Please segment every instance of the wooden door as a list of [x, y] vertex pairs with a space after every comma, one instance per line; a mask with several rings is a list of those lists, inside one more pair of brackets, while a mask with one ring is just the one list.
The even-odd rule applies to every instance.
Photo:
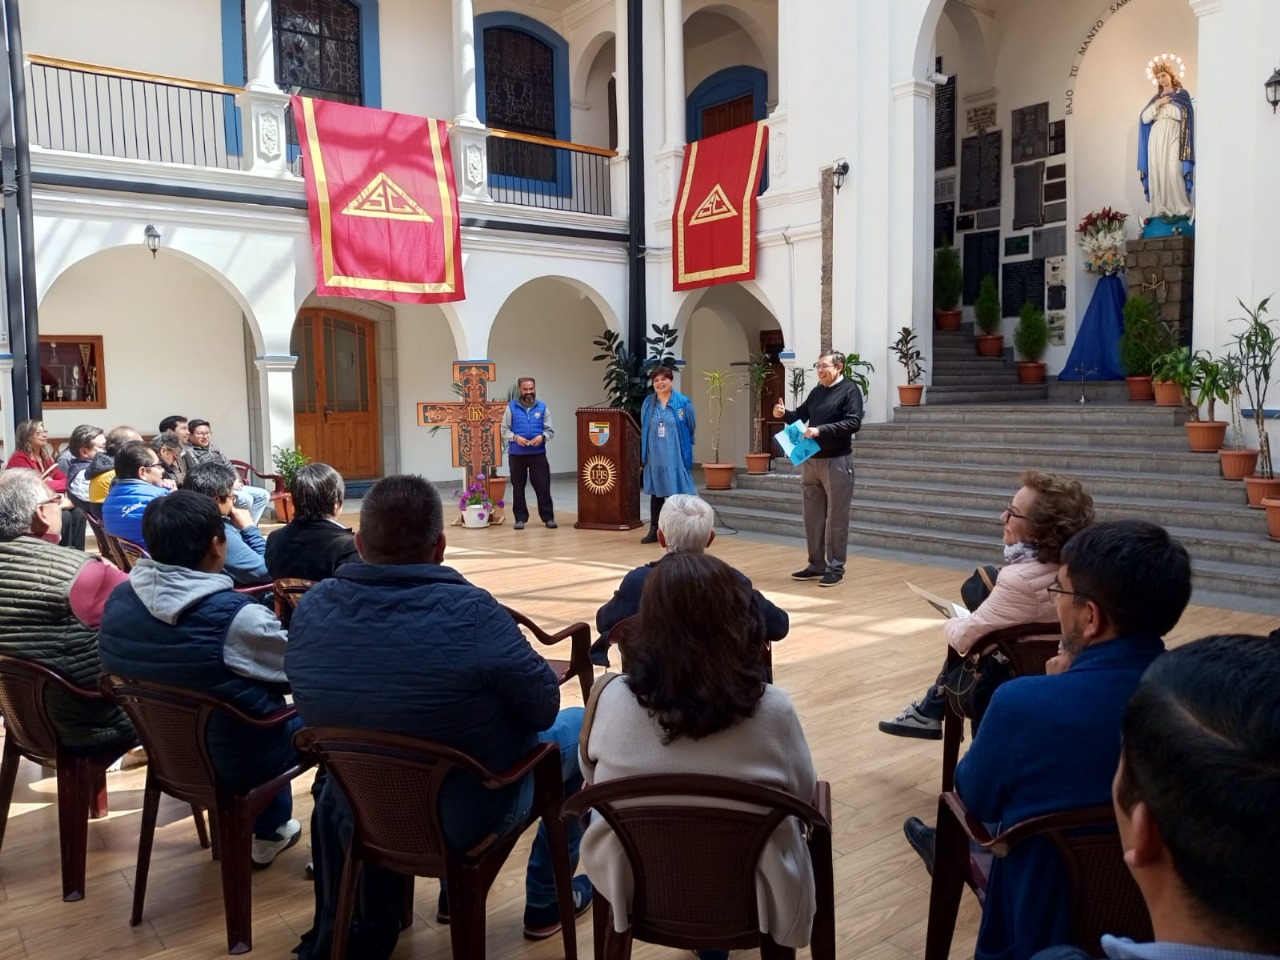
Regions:
[[300, 312], [293, 331], [291, 348], [299, 359], [293, 375], [296, 445], [311, 458], [332, 465], [346, 479], [367, 479], [381, 476], [380, 429], [377, 396], [375, 327], [371, 321], [332, 310], [312, 309]]
[[754, 122], [754, 99], [750, 93], [742, 97], [702, 109], [701, 116], [703, 137], [710, 137]]

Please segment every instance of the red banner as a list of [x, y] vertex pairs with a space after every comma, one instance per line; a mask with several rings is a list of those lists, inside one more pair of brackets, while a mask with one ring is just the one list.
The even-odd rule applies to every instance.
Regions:
[[756, 199], [763, 170], [768, 131], [764, 121], [759, 121], [687, 145], [677, 205], [673, 217], [673, 251], [674, 289], [681, 290], [752, 279], [756, 276]]
[[444, 121], [295, 96], [291, 104], [303, 152], [306, 188], [317, 277], [317, 294], [411, 303], [447, 302], [464, 299], [458, 205], [447, 126]]

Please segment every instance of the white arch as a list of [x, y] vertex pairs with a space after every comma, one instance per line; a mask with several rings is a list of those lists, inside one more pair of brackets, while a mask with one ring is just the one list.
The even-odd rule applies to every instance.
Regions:
[[[507, 303], [522, 290], [532, 284], [544, 281], [557, 281], [570, 287], [593, 304], [610, 330], [625, 335], [620, 319], [604, 297], [591, 285], [577, 278], [555, 274], [547, 274], [526, 279], [514, 287], [507, 293], [498, 309], [494, 314], [495, 320]], [[487, 355], [493, 352], [493, 337], [495, 326], [491, 321], [486, 345]]]
[[[682, 299], [672, 326], [678, 331], [682, 341], [686, 334], [691, 317], [709, 294], [720, 289], [720, 285], [715, 285], [689, 292]], [[739, 281], [735, 285], [752, 296], [770, 315], [786, 335], [787, 332], [771, 302], [757, 281]]]
[[[739, 26], [749, 37], [755, 45], [760, 54], [770, 81], [770, 87], [775, 91], [778, 78], [778, 41], [776, 28], [772, 32], [754, 16], [743, 8], [714, 0], [686, 0], [684, 7], [685, 15], [684, 20], [685, 24], [696, 13], [710, 13], [722, 16]], [[796, 0], [778, 0], [778, 2], [796, 2]]]
[[586, 102], [587, 97], [587, 83], [597, 58], [606, 45], [616, 37], [613, 31], [602, 31], [594, 36], [585, 45], [572, 72], [570, 82], [572, 101], [576, 103]]

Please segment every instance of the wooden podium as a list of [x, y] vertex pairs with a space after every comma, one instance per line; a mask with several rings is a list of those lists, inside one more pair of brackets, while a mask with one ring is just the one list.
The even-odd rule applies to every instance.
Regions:
[[639, 427], [623, 409], [608, 407], [585, 407], [577, 410], [578, 492], [578, 518], [574, 528], [605, 530], [628, 530], [640, 527], [641, 449]]

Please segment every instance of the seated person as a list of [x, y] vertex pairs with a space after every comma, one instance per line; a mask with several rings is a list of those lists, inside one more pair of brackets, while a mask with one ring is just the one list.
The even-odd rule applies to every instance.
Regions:
[[175, 431], [160, 432], [151, 442], [151, 447], [159, 457], [164, 471], [163, 485], [170, 489], [177, 489], [185, 478], [188, 467], [187, 461], [183, 458], [183, 445]]
[[67, 496], [75, 506], [83, 511], [88, 510], [88, 481], [86, 473], [94, 458], [105, 449], [105, 436], [103, 431], [94, 425], [78, 425], [71, 433], [66, 453], [70, 458], [64, 471], [67, 476]]
[[[61, 498], [35, 470], [9, 469], [0, 472], [0, 623], [0, 653], [52, 669], [83, 690], [96, 690], [99, 671], [98, 631], [104, 605], [112, 590], [127, 579], [125, 574], [100, 558], [59, 544], [62, 518]], [[63, 745], [72, 751], [109, 750], [118, 745], [121, 753], [137, 742], [126, 714], [106, 700], [75, 700], [58, 689], [49, 689], [45, 700], [49, 718]]]
[[[187, 448], [186, 455], [191, 465], [213, 462], [231, 466], [230, 461], [223, 452], [211, 443], [212, 436], [211, 427], [207, 420], [193, 419], [188, 422], [190, 446]], [[253, 525], [258, 524], [269, 502], [270, 493], [263, 488], [244, 484], [237, 473], [235, 491], [235, 505], [249, 511]]]
[[238, 587], [253, 586], [269, 583], [271, 579], [265, 564], [265, 540], [247, 512], [234, 504], [235, 471], [228, 465], [207, 461], [192, 468], [185, 479], [183, 489], [204, 495], [214, 501], [224, 519], [226, 546], [223, 572], [233, 580]]
[[[1146, 945], [1104, 935], [1101, 948], [1113, 960], [1170, 958], [1242, 960], [1280, 957], [1280, 914], [1277, 907], [1275, 866], [1280, 857], [1280, 711], [1280, 645], [1267, 636], [1219, 635], [1198, 640], [1169, 652], [1148, 669], [1124, 713], [1121, 756], [1112, 791], [1124, 857], [1149, 910], [1156, 942]], [[1054, 947], [1037, 954], [1035, 960], [1084, 960], [1089, 954], [1075, 947]]]
[[104, 501], [115, 478], [114, 459], [126, 443], [143, 440], [141, 434], [129, 426], [117, 426], [107, 433], [103, 451], [94, 457], [90, 465], [86, 470], [85, 477], [88, 482], [88, 499], [95, 516], [101, 517], [101, 505]]
[[339, 566], [359, 557], [353, 532], [338, 520], [343, 506], [345, 491], [343, 480], [336, 470], [324, 463], [309, 463], [298, 469], [290, 485], [295, 517], [287, 525], [271, 533], [267, 538], [266, 564], [272, 579], [299, 578], [316, 581], [332, 576]]
[[[1049, 589], [1054, 598], [1070, 665], [1063, 674], [1012, 678], [996, 690], [979, 731], [955, 770], [955, 788], [973, 817], [1002, 829], [1040, 815], [1109, 803], [1112, 778], [1119, 759], [1121, 717], [1146, 668], [1165, 650], [1161, 637], [1176, 625], [1191, 596], [1191, 568], [1187, 550], [1161, 527], [1141, 520], [1096, 523], [1072, 537], [1062, 549], [1061, 564]], [[1050, 838], [1035, 836], [992, 863], [976, 947], [976, 960], [1006, 960], [1027, 957], [1046, 947], [1068, 943], [1072, 912], [1068, 875]], [[935, 833], [914, 816], [903, 824], [908, 840], [932, 873]]]
[[[980, 638], [996, 630], [1028, 623], [1051, 622], [1057, 619], [1052, 597], [1046, 591], [1058, 571], [1064, 544], [1094, 521], [1093, 500], [1078, 481], [1029, 470], [1020, 477], [1021, 486], [1002, 515], [1005, 562], [988, 596], [970, 616], [949, 618], [942, 626], [949, 645], [965, 656]], [[941, 740], [946, 703], [946, 663], [944, 669], [922, 699], [912, 702], [896, 718], [879, 721], [879, 731], [896, 736]], [[986, 704], [997, 685], [1010, 676], [1008, 671], [994, 661], [982, 665], [983, 690], [969, 719], [981, 721]]]
[[102, 506], [102, 524], [107, 534], [134, 543], [145, 550], [149, 549], [145, 542], [142, 521], [146, 506], [153, 500], [172, 492], [160, 484], [163, 479], [163, 466], [157, 454], [144, 441], [133, 441], [124, 445], [115, 458], [115, 480]]
[[[152, 556], [135, 564], [126, 584], [112, 593], [103, 616], [100, 640], [103, 671], [129, 679], [155, 682], [212, 694], [252, 717], [265, 717], [283, 708], [288, 687], [283, 667], [287, 635], [269, 608], [234, 590], [232, 580], [221, 572], [228, 545], [221, 512], [208, 498], [187, 490], [152, 500], [143, 516], [143, 530]], [[301, 724], [296, 719], [268, 730], [247, 728], [219, 715], [208, 724], [208, 748], [219, 774], [235, 790], [248, 789], [286, 770], [297, 761], [291, 738]], [[292, 790], [286, 784], [253, 824], [252, 863], [259, 868], [269, 866], [280, 852], [298, 841], [301, 825], [292, 818]]]
[[[717, 558], [697, 553], [674, 553], [656, 564], [644, 584], [638, 642], [624, 650], [627, 673], [617, 682], [599, 681], [592, 696], [594, 716], [588, 743], [580, 743], [580, 765], [588, 784], [641, 775], [698, 773], [738, 778], [811, 800], [817, 779], [800, 720], [786, 692], [765, 681], [759, 655], [762, 637], [749, 586], [742, 575]], [[780, 945], [797, 948], [808, 944], [815, 908], [815, 885], [808, 848], [799, 823], [791, 817], [779, 825], [764, 848], [756, 874], [761, 928]], [[626, 930], [632, 878], [621, 844], [603, 819], [595, 816], [586, 831], [582, 845], [583, 862], [595, 887], [613, 904], [618, 931]], [[700, 951], [702, 959], [728, 956], [722, 951]], [[662, 508], [665, 519], [674, 496]]]
[[[542, 741], [558, 744], [567, 795], [580, 787], [577, 742], [583, 708], [561, 709], [556, 676], [499, 602], [444, 563], [443, 509], [438, 491], [422, 477], [401, 475], [380, 479], [363, 500], [356, 542], [364, 562], [344, 564], [305, 594], [292, 617], [286, 666], [299, 714], [306, 725], [347, 727], [426, 738], [464, 752], [493, 771], [507, 770]], [[299, 960], [328, 959], [345, 845], [351, 835], [349, 807], [332, 780], [318, 781], [319, 796], [313, 817], [317, 909], [312, 929], [303, 939]], [[488, 790], [461, 773], [443, 791], [440, 814], [446, 844], [462, 852], [525, 816], [532, 804], [533, 780], [499, 791]], [[372, 960], [390, 955], [399, 934], [399, 878], [368, 866], [361, 876], [366, 889], [349, 955]], [[546, 830], [540, 825], [530, 853], [525, 881], [524, 937], [541, 941], [561, 929]], [[580, 914], [590, 905], [591, 887], [585, 876], [573, 879], [574, 906]], [[569, 823], [570, 861], [576, 865], [581, 826]], [[448, 902], [442, 889], [437, 920], [448, 923]]]
[[[682, 553], [702, 553], [714, 540], [714, 512], [710, 505], [696, 495], [678, 494], [665, 498], [658, 520], [658, 541], [666, 550], [666, 556]], [[600, 637], [592, 646], [592, 663], [608, 667], [609, 632], [621, 621], [639, 612], [643, 586], [647, 578], [660, 562], [656, 561], [637, 567], [626, 574], [610, 601], [597, 611], [596, 624]], [[780, 641], [788, 635], [790, 617], [756, 590], [752, 590], [752, 611], [762, 622], [764, 641], [770, 643]], [[736, 569], [734, 574], [751, 590], [751, 581]]]
[[32, 469], [43, 478], [51, 490], [60, 495], [63, 514], [60, 536], [60, 545], [84, 550], [86, 521], [84, 514], [67, 497], [67, 477], [54, 460], [53, 451], [47, 440], [48, 434], [44, 421], [32, 419], [18, 423], [15, 429], [15, 451], [6, 464], [6, 468]]

